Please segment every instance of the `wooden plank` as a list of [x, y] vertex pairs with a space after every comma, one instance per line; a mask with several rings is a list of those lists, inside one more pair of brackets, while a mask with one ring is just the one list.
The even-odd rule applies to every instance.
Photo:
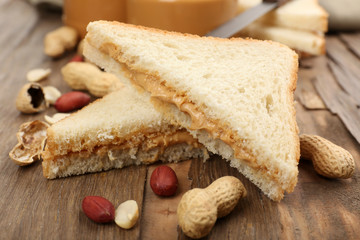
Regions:
[[[242, 239], [328, 239], [345, 237], [347, 239], [356, 239], [360, 231], [355, 226], [360, 223], [360, 205], [357, 201], [353, 206], [349, 205], [352, 199], [343, 197], [354, 190], [357, 195], [359, 191], [355, 183], [352, 184], [347, 180], [334, 182], [326, 179], [316, 174], [310, 162], [306, 161], [300, 163], [299, 170], [299, 181], [293, 193], [287, 194], [283, 200], [279, 203], [273, 202], [263, 195], [260, 190], [219, 157], [213, 157], [205, 163], [193, 160], [189, 175], [192, 180], [192, 188], [197, 187], [205, 187], [214, 180], [222, 176], [229, 175], [238, 177], [244, 184], [248, 192], [247, 197], [241, 200], [238, 205], [230, 215], [218, 220], [209, 235], [203, 239], [238, 239], [240, 235]], [[311, 114], [302, 115], [301, 123], [313, 125], [317, 123], [312, 122]], [[325, 113], [323, 120], [330, 118], [338, 123], [334, 126], [339, 126], [339, 120], [326, 111], [321, 111]], [[180, 231], [179, 239], [190, 239]], [[351, 222], [348, 228], [344, 229], [343, 222]], [[350, 181], [355, 182], [359, 179], [359, 174]], [[359, 147], [356, 142], [352, 144], [357, 148]], [[346, 134], [346, 130], [342, 126], [342, 130]], [[302, 108], [300, 112], [306, 112]], [[329, 129], [324, 126], [324, 130]], [[334, 197], [327, 197], [330, 195]]]
[[327, 52], [331, 59], [339, 65], [343, 70], [349, 78], [354, 78], [353, 82], [359, 82], [360, 76], [360, 59], [355, 55], [352, 52], [348, 51], [348, 46], [345, 45], [342, 41], [337, 38], [333, 36], [331, 36], [326, 38], [327, 50]]
[[[360, 144], [360, 112], [358, 108], [356, 103], [351, 97], [344, 93], [342, 89], [338, 85], [336, 81], [329, 71], [323, 71], [319, 73], [315, 81], [315, 86], [324, 101], [326, 105], [332, 112], [337, 114], [342, 120], [348, 129]], [[325, 65], [326, 63], [324, 57], [318, 61]]]
[[[306, 108], [311, 110], [326, 109], [326, 107], [321, 98], [318, 94], [316, 90], [313, 85], [313, 79], [314, 81], [316, 74], [316, 70], [315, 72], [314, 68], [309, 67], [307, 68], [301, 68], [298, 74], [297, 89], [296, 87], [295, 95], [295, 99], [301, 103]], [[307, 64], [313, 65], [313, 60], [307, 60]]]
[[[229, 216], [219, 219], [207, 239], [357, 239], [360, 234], [360, 187], [360, 145], [350, 134], [339, 118], [326, 110], [307, 110], [300, 104], [296, 105], [297, 119], [301, 133], [318, 134], [349, 150], [357, 163], [353, 178], [345, 180], [329, 180], [316, 174], [310, 162], [300, 160], [298, 183], [293, 193], [289, 194], [279, 203], [271, 201], [256, 187], [217, 155], [205, 163], [200, 160], [189, 161], [172, 166], [179, 172], [181, 184], [179, 195], [172, 199], [164, 199], [153, 196], [147, 181], [154, 166], [135, 166], [118, 170], [54, 180], [43, 179], [40, 162], [27, 167], [19, 167], [13, 164], [7, 155], [16, 142], [15, 134], [20, 124], [26, 121], [43, 118], [45, 113], [50, 115], [56, 112], [53, 108], [43, 113], [32, 115], [21, 114], [15, 109], [14, 104], [17, 92], [24, 83], [27, 70], [36, 67], [50, 67], [53, 71], [49, 79], [40, 83], [58, 87], [63, 93], [70, 90], [61, 77], [59, 70], [71, 57], [70, 53], [60, 59], [54, 60], [45, 56], [42, 51], [43, 36], [49, 31], [61, 25], [60, 14], [51, 14], [44, 12], [39, 13], [24, 1], [16, 0], [0, 0], [0, 25], [5, 34], [0, 35], [1, 50], [5, 46], [11, 50], [0, 51], [0, 81], [2, 85], [2, 93], [0, 97], [0, 135], [2, 144], [0, 144], [0, 216], [1, 239], [145, 239], [149, 238], [164, 239], [188, 239], [176, 225], [175, 208], [179, 197], [187, 189], [206, 186], [219, 177], [229, 175], [238, 177], [244, 184], [248, 192], [248, 196], [240, 201], [237, 207]], [[134, 199], [138, 202], [141, 212], [140, 219], [132, 230], [122, 230], [114, 224], [96, 224], [89, 220], [81, 211], [81, 200], [87, 195], [101, 195], [112, 201], [115, 206], [128, 199]], [[308, 61], [307, 70], [300, 69], [299, 78], [300, 85], [305, 80], [312, 92], [312, 75], [331, 74], [321, 58], [316, 58]], [[348, 101], [347, 95], [335, 95], [330, 92], [329, 98], [333, 98], [337, 101]], [[345, 53], [332, 52], [332, 56], [353, 56], [353, 52]], [[344, 71], [348, 68], [334, 58], [334, 62]], [[332, 111], [340, 112], [348, 107], [345, 105]], [[352, 57], [345, 57], [348, 62]], [[330, 48], [337, 47], [330, 44]], [[347, 119], [352, 122], [352, 118]]]
[[17, 167], [17, 173], [8, 175], [8, 180], [3, 182], [8, 183], [8, 191], [2, 190], [2, 207], [0, 214], [8, 217], [0, 219], [0, 224], [1, 228], [6, 228], [6, 231], [2, 231], [2, 238], [7, 239], [72, 239], [76, 236], [79, 239], [84, 239], [90, 236], [97, 238], [104, 238], [139, 239], [140, 227], [139, 224], [129, 231], [123, 230], [118, 227], [114, 224], [97, 224], [88, 219], [82, 211], [81, 206], [82, 199], [86, 196], [91, 195], [97, 195], [105, 197], [111, 201], [116, 208], [122, 202], [129, 199], [135, 199], [138, 203], [141, 210], [143, 197], [141, 186], [144, 186], [146, 171], [146, 167], [133, 167], [101, 173], [84, 175], [84, 176], [53, 180], [47, 180], [42, 177], [40, 162], [36, 165], [26, 168]]
[[[357, 184], [360, 179], [360, 156], [358, 151], [359, 145], [357, 141], [351, 137], [345, 126], [341, 122], [339, 118], [328, 111], [321, 110], [317, 111], [308, 111], [301, 105], [296, 105], [297, 115], [297, 120], [300, 129], [300, 133], [315, 134], [323, 137], [348, 150], [353, 156], [356, 162], [355, 173], [351, 179], [343, 180], [332, 180], [321, 177], [315, 173], [311, 163], [305, 160], [300, 159], [299, 170], [299, 181], [294, 193], [289, 195], [294, 198], [289, 204], [290, 212], [293, 204], [303, 207], [294, 211], [300, 211], [295, 215], [291, 214], [293, 220], [299, 219], [299, 216], [306, 221], [308, 236], [305, 235], [298, 239], [357, 239], [360, 234], [360, 229], [355, 227], [360, 224], [360, 204], [357, 200], [360, 195], [360, 189]], [[302, 232], [303, 228], [297, 228], [297, 232]], [[352, 197], [355, 197], [353, 202]], [[348, 222], [351, 225], [347, 226]]]
[[46, 180], [42, 175], [42, 170], [40, 162], [28, 167], [19, 167], [10, 160], [8, 153], [16, 143], [16, 132], [21, 123], [36, 119], [43, 120], [44, 113], [51, 115], [57, 111], [52, 108], [43, 113], [30, 115], [20, 114], [15, 108], [14, 102], [18, 91], [26, 83], [25, 74], [30, 69], [38, 67], [48, 67], [52, 69], [52, 75], [40, 84], [56, 86], [63, 93], [71, 90], [60, 76], [60, 68], [68, 62], [72, 54], [67, 54], [63, 58], [54, 60], [44, 55], [42, 42], [45, 34], [61, 25], [60, 14], [43, 12], [39, 15], [36, 9], [24, 1], [9, 1], [0, 8], [0, 21], [7, 33], [0, 36], [1, 47], [6, 46], [6, 51], [0, 51], [0, 79], [3, 91], [0, 97], [0, 122], [0, 134], [2, 141], [0, 148], [1, 155], [0, 164], [1, 171], [0, 178], [1, 183], [0, 192], [0, 216], [7, 216], [0, 219], [1, 239], [86, 239], [90, 238], [111, 239], [117, 238], [126, 239], [140, 239], [140, 222], [131, 230], [122, 230], [114, 224], [96, 224], [89, 220], [81, 210], [81, 201], [87, 195], [100, 195], [109, 199], [116, 206], [125, 200], [132, 199], [137, 201], [141, 211], [143, 199], [143, 191], [146, 178], [146, 167], [133, 167], [101, 173], [54, 180]]
[[348, 76], [348, 75], [344, 70], [331, 60], [328, 60], [328, 64], [331, 70], [334, 75], [336, 80], [343, 89], [355, 100], [357, 105], [360, 106], [360, 78], [358, 79], [353, 78], [355, 77]]
[[[0, 48], [2, 52], [0, 56], [0, 63], [4, 63], [8, 59], [9, 55], [12, 55], [14, 49], [27, 37], [38, 21], [38, 15], [36, 9], [32, 8], [24, 1], [15, 1], [3, 2], [0, 11], [0, 29], [6, 29], [6, 34], [4, 34], [4, 30], [2, 30], [2, 34], [0, 34]], [[11, 30], [6, 26], [11, 23]]]
[[169, 197], [160, 197], [154, 194], [150, 186], [150, 178], [153, 171], [158, 165], [149, 166], [146, 185], [144, 195], [144, 208], [142, 212], [143, 217], [141, 223], [141, 239], [176, 239], [178, 234], [177, 229], [178, 222], [177, 221], [177, 206], [183, 194], [190, 189], [191, 182], [188, 178], [188, 173], [192, 160], [188, 160], [177, 164], [165, 164], [174, 170], [177, 175], [179, 183], [177, 192], [176, 192], [175, 196]]
[[[213, 156], [211, 159], [204, 163], [199, 160], [193, 161], [189, 173], [189, 177], [192, 181], [191, 188], [203, 188], [207, 186], [216, 179], [220, 177], [229, 175], [238, 177], [242, 182], [247, 190], [248, 193], [246, 198], [242, 199], [232, 213], [222, 219], [218, 219], [214, 227], [206, 239], [235, 239], [239, 236], [241, 236], [245, 239], [249, 238], [258, 239], [270, 239], [278, 234], [274, 231], [264, 231], [266, 227], [267, 223], [276, 229], [276, 225], [280, 229], [280, 224], [275, 219], [271, 217], [273, 211], [277, 211], [271, 207], [277, 204], [275, 203], [263, 195], [261, 191], [235, 169], [230, 167], [229, 164], [218, 156]], [[261, 221], [257, 221], [250, 216], [259, 209], [263, 209], [261, 219]], [[190, 239], [180, 231], [179, 239]]]
[[340, 39], [344, 41], [348, 46], [350, 50], [360, 58], [360, 40], [359, 42], [360, 37], [360, 33], [356, 33], [352, 32], [353, 33], [343, 33], [339, 34]]

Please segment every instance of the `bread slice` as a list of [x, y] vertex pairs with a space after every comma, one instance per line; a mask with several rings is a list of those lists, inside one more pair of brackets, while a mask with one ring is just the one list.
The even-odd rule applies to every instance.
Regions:
[[[282, 43], [297, 51], [301, 57], [319, 55], [325, 54], [325, 38], [323, 33], [327, 31], [328, 21], [328, 14], [319, 4], [317, 0], [293, 0], [267, 14], [250, 24], [236, 35], [239, 37], [248, 37], [263, 40], [270, 40]], [[239, 12], [240, 13], [259, 4], [262, 0], [238, 0]]]
[[[328, 29], [328, 14], [320, 5], [317, 0], [293, 0], [280, 7], [274, 10], [260, 18], [255, 22], [279, 27], [283, 27], [292, 29], [296, 29], [315, 32], [326, 32]], [[259, 4], [263, 0], [238, 0], [238, 14], [246, 10]]]
[[300, 52], [300, 53], [312, 56], [317, 55], [321, 55], [325, 54], [326, 50], [325, 43], [325, 38], [323, 34], [306, 31], [275, 26], [269, 25], [260, 22], [256, 22], [251, 24], [238, 33], [237, 36], [244, 37], [250, 37], [255, 39], [266, 40], [270, 40], [278, 42], [286, 45], [291, 48]]
[[106, 170], [114, 168], [120, 168], [130, 165], [149, 164], [159, 160], [165, 162], [174, 162], [194, 158], [208, 158], [207, 152], [204, 147], [200, 144], [184, 129], [172, 124], [154, 109], [148, 98], [143, 96], [131, 88], [122, 87], [119, 91], [111, 93], [48, 128], [45, 148], [41, 155], [43, 160], [43, 173], [45, 177], [50, 179]]
[[213, 153], [219, 154], [261, 189], [270, 198], [278, 201], [283, 198], [284, 191], [292, 192], [297, 182], [299, 153], [299, 142], [293, 97], [293, 92], [296, 87], [298, 64], [297, 54], [284, 45], [268, 41], [246, 40], [238, 38], [226, 39], [209, 38], [171, 32], [114, 22], [98, 21], [89, 24], [85, 44], [92, 47], [85, 47], [85, 56], [89, 56], [88, 49], [96, 49], [102, 54], [92, 54], [99, 56], [98, 63], [103, 60], [102, 55], [108, 55], [118, 63], [118, 68], [127, 69], [134, 85], [139, 86], [151, 93], [153, 103], [161, 111], [184, 127]]

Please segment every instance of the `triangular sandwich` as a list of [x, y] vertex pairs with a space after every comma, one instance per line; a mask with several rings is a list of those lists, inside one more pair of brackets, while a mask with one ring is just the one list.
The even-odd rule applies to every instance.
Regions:
[[293, 97], [297, 79], [298, 61], [297, 54], [286, 46], [274, 42], [254, 40], [209, 38], [164, 31], [114, 22], [98, 21], [89, 24], [85, 44], [85, 55], [92, 61], [98, 63], [112, 57], [112, 67], [128, 71], [128, 75], [134, 85], [140, 87], [150, 93], [155, 107], [180, 124], [211, 151], [230, 161], [231, 166], [235, 167], [255, 184], [268, 196], [274, 200], [281, 200], [285, 191], [292, 192], [297, 182], [299, 153], [299, 142]]

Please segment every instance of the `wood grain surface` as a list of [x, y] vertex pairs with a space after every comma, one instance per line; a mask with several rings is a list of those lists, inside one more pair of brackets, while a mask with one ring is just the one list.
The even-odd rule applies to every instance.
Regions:
[[[15, 99], [19, 90], [26, 82], [25, 76], [27, 71], [33, 68], [48, 67], [52, 69], [51, 76], [40, 84], [56, 86], [64, 93], [71, 90], [62, 79], [59, 71], [75, 53], [69, 53], [59, 59], [51, 59], [43, 54], [43, 39], [46, 33], [62, 25], [61, 20], [61, 13], [33, 7], [27, 1], [17, 0], [0, 0], [0, 81], [1, 85], [0, 104], [0, 239], [188, 239], [177, 226], [176, 211], [177, 204], [183, 193], [192, 188], [206, 186], [219, 177], [229, 175], [238, 177], [244, 184], [248, 192], [247, 197], [241, 200], [233, 212], [226, 217], [219, 219], [207, 239], [360, 239], [360, 146], [346, 126], [360, 121], [351, 117], [345, 121], [338, 115], [339, 111], [330, 111], [331, 106], [318, 94], [327, 84], [319, 86], [317, 76], [330, 76], [338, 81], [336, 71], [351, 77], [351, 81], [360, 82], [359, 33], [335, 33], [328, 36], [328, 55], [323, 58], [326, 64], [319, 67], [319, 58], [311, 58], [301, 62], [296, 100], [297, 120], [301, 133], [317, 134], [347, 149], [355, 157], [356, 169], [352, 178], [344, 180], [330, 180], [317, 175], [313, 169], [311, 162], [301, 159], [299, 166], [299, 180], [294, 192], [286, 195], [280, 203], [269, 200], [261, 191], [218, 156], [214, 156], [205, 163], [199, 160], [190, 160], [177, 164], [169, 164], [177, 173], [181, 184], [175, 197], [169, 198], [162, 198], [155, 196], [149, 186], [149, 176], [157, 165], [149, 166], [133, 166], [122, 169], [55, 180], [47, 180], [43, 177], [40, 161], [28, 167], [20, 167], [14, 164], [8, 156], [9, 151], [15, 146], [17, 129], [24, 122], [38, 119], [43, 120], [44, 114], [51, 115], [56, 112], [52, 107], [41, 114], [27, 115], [19, 113], [15, 107]], [[100, 195], [110, 200], [116, 207], [122, 202], [129, 199], [136, 200], [140, 208], [140, 219], [132, 230], [122, 230], [114, 224], [97, 224], [89, 220], [81, 210], [81, 200], [88, 195]], [[349, 82], [344, 81], [346, 87], [342, 87], [338, 82], [333, 83], [352, 100]], [[352, 105], [354, 114], [359, 114], [358, 104]], [[316, 104], [305, 104], [315, 98]], [[359, 131], [359, 125], [355, 124], [353, 131]], [[311, 93], [307, 97], [303, 96], [304, 92]], [[329, 77], [321, 80], [326, 81]]]

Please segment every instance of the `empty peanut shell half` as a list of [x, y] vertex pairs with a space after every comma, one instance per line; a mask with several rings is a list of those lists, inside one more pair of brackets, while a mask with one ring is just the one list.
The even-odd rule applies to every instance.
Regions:
[[40, 84], [34, 83], [28, 83], [23, 86], [19, 92], [16, 101], [16, 108], [20, 111], [24, 113], [34, 113], [42, 111], [46, 109], [46, 107], [45, 96], [42, 88]]
[[28, 149], [40, 149], [41, 143], [46, 136], [46, 132], [49, 125], [43, 121], [35, 120], [35, 121], [23, 123], [19, 128], [17, 135], [18, 142]]
[[10, 152], [9, 155], [12, 160], [18, 165], [21, 166], [25, 166], [31, 164], [39, 159], [38, 154], [38, 153], [25, 148], [24, 147], [22, 144], [18, 143]]
[[23, 166], [28, 165], [39, 159], [39, 155], [41, 151], [44, 140], [46, 137], [46, 131], [49, 126], [47, 123], [37, 120], [25, 123], [21, 125], [17, 134], [18, 144], [10, 151], [9, 155], [12, 160], [18, 165]]

